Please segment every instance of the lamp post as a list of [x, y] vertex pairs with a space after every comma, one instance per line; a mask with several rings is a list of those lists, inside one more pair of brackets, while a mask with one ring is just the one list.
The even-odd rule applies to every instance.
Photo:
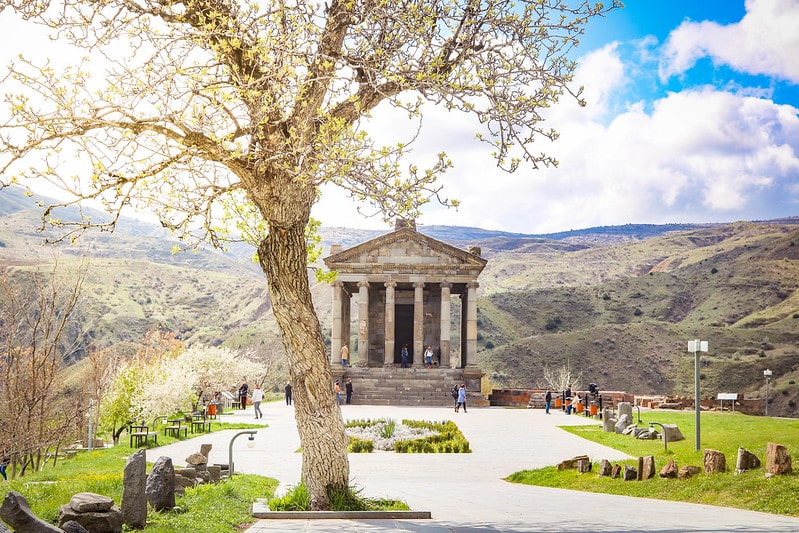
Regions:
[[766, 380], [766, 391], [765, 412], [765, 416], [768, 416], [769, 391], [770, 380], [772, 376], [772, 372], [769, 368], [763, 371], [763, 374]]
[[229, 478], [234, 474], [233, 449], [233, 444], [236, 439], [237, 438], [242, 435], [249, 435], [248, 440], [247, 446], [251, 449], [254, 445], [254, 436], [257, 432], [254, 430], [249, 430], [236, 433], [231, 439], [229, 445]]
[[699, 352], [708, 352], [708, 341], [702, 341], [698, 340], [688, 341], [688, 351], [693, 352], [695, 361], [695, 424], [696, 428], [695, 433], [695, 447], [696, 451], [700, 451], [700, 375]]

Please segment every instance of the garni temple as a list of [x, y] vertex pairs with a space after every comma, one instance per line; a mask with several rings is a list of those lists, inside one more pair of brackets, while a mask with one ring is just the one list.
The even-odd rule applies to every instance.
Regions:
[[[398, 220], [394, 231], [346, 249], [333, 245], [329, 256], [323, 259], [326, 266], [338, 273], [332, 287], [331, 368], [335, 379], [353, 378], [355, 403], [393, 405], [452, 405], [450, 390], [454, 384], [465, 383], [469, 394], [469, 404], [480, 405], [486, 403], [480, 389], [482, 374], [477, 365], [477, 279], [487, 263], [478, 247], [465, 251], [417, 232], [414, 221]], [[433, 364], [428, 368], [422, 355], [428, 347], [433, 353]], [[342, 365], [341, 354], [345, 344], [349, 353], [348, 365]], [[407, 354], [403, 368], [403, 347]]]

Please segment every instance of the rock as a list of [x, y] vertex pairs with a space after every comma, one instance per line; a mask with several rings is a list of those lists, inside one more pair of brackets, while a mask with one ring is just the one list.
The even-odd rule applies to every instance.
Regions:
[[89, 533], [87, 529], [80, 524], [74, 521], [68, 521], [61, 525], [61, 529], [66, 533]]
[[205, 467], [208, 462], [208, 458], [200, 453], [194, 453], [185, 459], [187, 464], [196, 468], [199, 466]]
[[618, 479], [620, 476], [621, 470], [621, 466], [617, 464], [614, 464], [611, 470], [611, 478], [614, 479]]
[[201, 444], [200, 450], [200, 454], [202, 455], [207, 459], [212, 448], [212, 444], [208, 443], [204, 444]]
[[219, 483], [221, 479], [221, 467], [217, 465], [212, 465], [207, 467], [207, 469], [211, 483]]
[[631, 402], [622, 402], [617, 405], [618, 413], [618, 419], [620, 420], [626, 415], [628, 420], [628, 424], [632, 423], [633, 417], [633, 408]]
[[685, 440], [685, 438], [681, 432], [676, 424], [663, 424], [663, 438], [668, 442], [675, 442]]
[[189, 478], [184, 476], [175, 476], [175, 492], [178, 494], [184, 494], [186, 488], [191, 488], [197, 485], [197, 479], [193, 478]]
[[602, 411], [602, 418], [603, 430], [606, 432], [615, 432], [615, 424], [617, 420], [613, 415], [613, 410], [609, 408], [604, 408]]
[[579, 473], [588, 473], [592, 471], [592, 462], [588, 459], [581, 459], [577, 461], [577, 469]]
[[621, 434], [624, 430], [626, 428], [630, 425], [631, 419], [630, 415], [620, 415], [614, 427], [616, 433]]
[[577, 468], [578, 461], [583, 460], [589, 460], [589, 456], [585, 455], [581, 455], [568, 460], [565, 460], [558, 464], [556, 468], [559, 470], [572, 469]]
[[105, 511], [78, 512], [74, 510], [70, 504], [65, 504], [59, 509], [58, 522], [61, 525], [71, 521], [76, 522], [92, 533], [121, 533], [123, 520], [121, 508], [114, 506]]
[[611, 475], [612, 471], [612, 465], [608, 460], [604, 459], [600, 461], [599, 470], [599, 477], [607, 477]]
[[707, 449], [704, 452], [703, 460], [704, 470], [706, 474], [722, 473], [726, 471], [726, 459], [723, 453], [717, 450]]
[[786, 447], [776, 443], [769, 442], [767, 445], [766, 454], [766, 471], [776, 475], [783, 474], [787, 474], [792, 472], [791, 457]]
[[654, 456], [650, 455], [650, 456], [639, 457], [639, 470], [638, 474], [639, 480], [643, 481], [655, 477], [655, 461]]
[[682, 480], [687, 479], [702, 472], [702, 469], [699, 467], [691, 465], [686, 465], [679, 468], [678, 475], [678, 479]]
[[655, 440], [660, 436], [655, 429], [650, 427], [651, 428], [637, 428], [634, 432], [636, 438], [640, 440]]
[[637, 425], [633, 424], [630, 424], [623, 429], [621, 433], [623, 435], [633, 435], [636, 433], [637, 429]]
[[123, 486], [121, 504], [123, 523], [135, 529], [142, 529], [146, 526], [147, 514], [147, 508], [146, 485], [147, 481], [146, 466], [146, 451], [142, 448], [130, 456], [124, 468], [123, 479]]
[[625, 464], [623, 472], [623, 481], [637, 480], [637, 471], [635, 467], [627, 466]]
[[673, 460], [669, 460], [667, 464], [660, 470], [659, 476], [663, 478], [677, 478], [678, 474], [677, 463]]
[[196, 478], [197, 469], [191, 467], [186, 467], [184, 468], [175, 468], [174, 472], [176, 476], [181, 476], [192, 480]]
[[742, 472], [758, 468], [761, 466], [761, 461], [756, 455], [739, 446], [736, 463], [736, 473], [742, 473]]
[[148, 503], [157, 511], [161, 511], [171, 509], [175, 506], [175, 476], [171, 458], [162, 455], [155, 463], [146, 481], [146, 495]]
[[75, 512], [80, 513], [102, 511], [106, 511], [110, 509], [114, 506], [114, 500], [109, 497], [93, 493], [83, 492], [74, 495], [70, 500], [69, 505]]
[[6, 496], [0, 508], [0, 517], [5, 522], [12, 527], [14, 531], [22, 533], [63, 533], [62, 530], [40, 519], [33, 514], [27, 501], [19, 492], [14, 491], [10, 491]]
[[209, 483], [210, 481], [210, 475], [208, 471], [206, 470], [199, 470], [197, 473], [197, 478], [199, 479], [204, 483]]

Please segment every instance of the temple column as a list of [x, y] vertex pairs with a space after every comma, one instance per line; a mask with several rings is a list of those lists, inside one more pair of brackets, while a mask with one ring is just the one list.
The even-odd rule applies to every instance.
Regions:
[[413, 284], [414, 288], [414, 304], [413, 327], [413, 342], [414, 356], [413, 367], [422, 367], [424, 364], [423, 358], [424, 348], [424, 300], [423, 298], [424, 282], [417, 282]]
[[332, 314], [331, 337], [331, 363], [334, 365], [341, 365], [341, 360], [340, 352], [342, 345], [342, 307], [343, 283], [339, 281], [334, 281], [331, 283], [332, 291]]
[[364, 366], [368, 366], [369, 362], [368, 352], [369, 340], [369, 283], [366, 281], [360, 281], [358, 284], [359, 289], [358, 296], [359, 300], [358, 315], [358, 346], [357, 355], [359, 363]]
[[347, 344], [349, 351], [349, 364], [353, 365], [357, 362], [358, 358], [352, 348], [351, 339], [351, 294], [345, 287], [341, 293], [341, 334], [342, 344]]
[[466, 333], [464, 345], [465, 345], [465, 367], [472, 367], [477, 366], [477, 299], [476, 292], [479, 285], [477, 282], [470, 282], [466, 284], [467, 290], [466, 306], [465, 310], [466, 316]]
[[396, 282], [391, 281], [385, 283], [386, 290], [385, 309], [385, 326], [384, 336], [385, 340], [384, 347], [384, 366], [393, 366], [394, 362], [395, 336], [395, 292]]
[[441, 351], [441, 357], [440, 368], [450, 368], [451, 336], [451, 283], [445, 281], [441, 286], [440, 333], [440, 342], [439, 347]]

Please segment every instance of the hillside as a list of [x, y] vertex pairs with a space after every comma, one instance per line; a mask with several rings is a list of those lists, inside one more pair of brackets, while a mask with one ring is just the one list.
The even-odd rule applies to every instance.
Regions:
[[[479, 363], [495, 386], [544, 386], [544, 370], [566, 365], [582, 376], [582, 382], [596, 381], [604, 389], [622, 389], [642, 393], [693, 393], [693, 356], [686, 351], [687, 339], [709, 340], [712, 351], [702, 356], [703, 393], [732, 392], [763, 395], [763, 369], [773, 369], [771, 412], [795, 416], [799, 356], [799, 218], [772, 221], [698, 225], [634, 225], [585, 229], [550, 235], [522, 235], [467, 228], [420, 226], [419, 231], [462, 248], [478, 245], [489, 262], [480, 278], [479, 321]], [[161, 229], [130, 219], [114, 233], [87, 233], [72, 246], [44, 247], [35, 204], [15, 190], [0, 190], [0, 264], [31, 268], [57, 254], [67, 258], [86, 254], [92, 259], [79, 319], [85, 332], [77, 358], [91, 345], [106, 346], [141, 338], [147, 330], [160, 325], [186, 341], [254, 348], [281, 346], [262, 272], [250, 259], [253, 250], [241, 246], [228, 253], [207, 250], [171, 254], [176, 241]], [[322, 228], [324, 250], [334, 243], [349, 247], [383, 232], [342, 228]], [[330, 290], [325, 284], [313, 286], [314, 301], [327, 337], [330, 318]]]

